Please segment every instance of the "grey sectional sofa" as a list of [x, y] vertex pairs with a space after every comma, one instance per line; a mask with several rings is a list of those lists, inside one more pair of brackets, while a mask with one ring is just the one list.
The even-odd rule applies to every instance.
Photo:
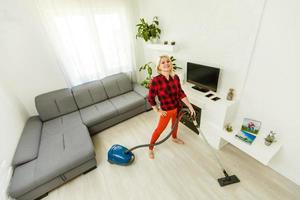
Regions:
[[55, 188], [76, 177], [93, 169], [97, 166], [91, 135], [140, 113], [152, 109], [147, 100], [147, 90], [141, 86], [130, 81], [126, 74], [120, 73], [115, 75], [109, 76], [101, 80], [94, 81], [71, 88], [61, 89], [37, 96], [35, 100], [36, 106], [39, 116], [34, 116], [29, 119], [25, 126], [15, 153], [12, 164], [14, 168], [14, 172], [10, 184], [8, 191], [9, 195], [18, 200], [36, 199], [42, 197]]

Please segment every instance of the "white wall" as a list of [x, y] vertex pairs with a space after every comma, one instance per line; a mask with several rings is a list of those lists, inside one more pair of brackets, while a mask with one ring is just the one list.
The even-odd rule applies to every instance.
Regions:
[[39, 94], [53, 90], [67, 87], [63, 76], [58, 66], [55, 56], [51, 50], [51, 47], [45, 34], [42, 25], [39, 20], [38, 13], [33, 0], [24, 1], [20, 0], [0, 0], [0, 78], [2, 82], [6, 83], [8, 89], [21, 99], [31, 116], [36, 113], [34, 102], [34, 97]]
[[[165, 1], [154, 0], [150, 1], [146, 0], [138, 0], [140, 16], [150, 21], [153, 16], [158, 16], [161, 24], [162, 32], [161, 41], [168, 40], [175, 40], [179, 50], [171, 54], [175, 56], [182, 67], [186, 67], [186, 62], [190, 61], [222, 68], [219, 87], [219, 94], [224, 95], [232, 86], [239, 94], [243, 85], [249, 61], [249, 57], [253, 46], [257, 28], [263, 5], [263, 0], [229, 0], [225, 1], [219, 0], [190, 0], [186, 1], [178, 0], [163, 0]], [[145, 58], [144, 62], [152, 61], [156, 62], [157, 58], [162, 52], [155, 52], [146, 48], [144, 48]]]
[[279, 133], [283, 144], [281, 151], [273, 159], [269, 166], [300, 185], [300, 156], [299, 158], [300, 147], [299, 143], [300, 139], [299, 128], [300, 120], [300, 91], [299, 93], [300, 80], [299, 76], [300, 72], [300, 62], [299, 58], [300, 48], [300, 22], [299, 24], [300, 14], [299, 12], [300, 4], [299, 0], [289, 0], [284, 2], [280, 0], [268, 0], [266, 6], [261, 27], [255, 49], [253, 58], [241, 102], [238, 118], [240, 120], [244, 117], [248, 117], [256, 119], [262, 122], [262, 127], [261, 136], [272, 130]]
[[4, 89], [5, 87], [0, 82], [0, 111], [1, 109], [0, 116], [0, 199], [6, 199], [6, 189], [10, 179], [11, 172], [11, 163], [21, 132], [23, 128], [28, 115], [23, 105], [19, 102], [17, 98], [8, 91]]
[[[30, 115], [36, 114], [36, 111], [34, 101], [35, 96], [53, 90], [68, 87], [57, 61], [57, 59], [39, 16], [38, 10], [35, 4], [35, 0], [0, 0], [0, 79], [7, 84], [9, 88], [22, 102]], [[132, 9], [131, 16], [133, 18], [137, 17], [137, 5], [134, 0], [130, 0], [128, 3]], [[138, 61], [142, 57], [143, 53], [138, 47], [136, 51]], [[135, 29], [135, 20], [133, 20], [132, 29]]]
[[[280, 133], [284, 145], [279, 154], [271, 161], [271, 167], [300, 185], [300, 161], [297, 154], [299, 150], [297, 128], [300, 113], [299, 104], [299, 80], [297, 76], [299, 72], [297, 55], [300, 49], [300, 41], [298, 37], [300, 30], [299, 24], [296, 20], [300, 18], [297, 10], [300, 6], [298, 0], [289, 0], [284, 3], [279, 0], [269, 0], [265, 12], [249, 73], [241, 101], [241, 105], [238, 115], [238, 121], [244, 117], [250, 117], [262, 121], [263, 130], [274, 130]], [[220, 85], [220, 91], [224, 93], [230, 87], [235, 87], [240, 94], [247, 72], [247, 68], [263, 3], [263, 0], [229, 0], [225, 2], [220, 0], [191, 0], [187, 1], [173, 0], [157, 1], [135, 0], [139, 5], [139, 16], [149, 20], [156, 15], [160, 17], [161, 26], [163, 30], [162, 40], [175, 40], [179, 47], [179, 51], [173, 54], [182, 66], [188, 61], [219, 66], [223, 69]], [[33, 1], [9, 0], [0, 0], [0, 79], [5, 85], [5, 91], [0, 88], [0, 104], [1, 116], [0, 149], [1, 161], [5, 159], [4, 171], [8, 170], [7, 166], [11, 159], [27, 114], [25, 108], [30, 115], [35, 114], [34, 97], [39, 94], [55, 89], [66, 87], [64, 79], [38, 17]], [[142, 47], [142, 41], [138, 41], [137, 58], [138, 66], [147, 61], [155, 61], [158, 54]], [[18, 99], [22, 100], [23, 107]], [[6, 135], [9, 129], [10, 136]], [[145, 60], [141, 57], [145, 54]]]
[[[300, 151], [298, 127], [300, 112], [300, 94], [299, 90], [300, 80], [297, 76], [300, 72], [299, 64], [300, 41], [299, 37], [300, 33], [299, 15], [300, 2], [296, 0], [289, 0], [285, 2], [278, 0], [269, 0], [266, 5], [265, 12], [262, 13], [264, 0], [247, 0], [243, 1], [233, 0], [226, 1], [216, 0], [192, 0], [186, 1], [172, 0], [157, 1], [138, 0], [139, 8], [139, 16], [151, 20], [153, 16], [159, 16], [163, 32], [161, 41], [168, 40], [175, 40], [179, 47], [179, 51], [172, 54], [179, 59], [180, 64], [184, 64], [187, 60], [205, 64], [220, 65], [223, 70], [219, 89], [223, 95], [230, 86], [237, 89], [241, 99], [241, 103], [236, 120], [241, 122], [244, 117], [253, 118], [262, 121], [261, 137], [273, 130], [280, 133], [280, 138], [283, 143], [282, 149], [270, 163], [270, 167], [300, 185], [300, 160], [298, 155]], [[144, 48], [145, 59], [140, 64], [150, 61], [156, 61], [156, 57], [161, 53]], [[263, 14], [263, 19], [260, 31], [258, 27], [261, 14]], [[251, 53], [254, 47], [254, 53], [251, 60]], [[256, 44], [254, 39], [258, 36]], [[140, 45], [145, 44], [139, 40]]]

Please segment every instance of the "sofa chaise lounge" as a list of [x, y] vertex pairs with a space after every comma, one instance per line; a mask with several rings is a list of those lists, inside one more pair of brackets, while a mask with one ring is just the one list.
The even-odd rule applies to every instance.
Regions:
[[12, 163], [14, 170], [8, 190], [9, 195], [18, 200], [27, 200], [40, 198], [47, 195], [48, 192], [72, 179], [97, 167], [94, 149], [91, 136], [111, 126], [152, 108], [147, 101], [147, 90], [136, 83], [132, 83], [124, 72], [101, 79], [70, 88], [65, 88], [37, 96], [35, 99], [36, 108], [39, 115], [30, 117], [26, 123], [19, 141]]

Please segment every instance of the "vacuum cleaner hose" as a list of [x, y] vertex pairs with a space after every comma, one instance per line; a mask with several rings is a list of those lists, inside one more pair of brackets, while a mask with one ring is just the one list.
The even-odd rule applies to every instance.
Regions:
[[140, 145], [133, 147], [132, 148], [127, 150], [125, 153], [128, 153], [139, 148], [142, 148], [151, 146], [155, 146], [159, 145], [163, 143], [167, 140], [169, 139], [169, 138], [172, 134], [174, 130], [177, 126], [181, 119], [184, 114], [189, 114], [190, 112], [188, 108], [182, 108], [177, 115], [175, 122], [170, 132], [166, 137], [159, 141], [153, 144], [146, 144]]
[[[135, 159], [135, 155], [131, 152], [136, 149], [146, 147], [159, 145], [166, 141], [172, 134], [184, 114], [188, 114], [188, 116], [190, 112], [188, 108], [182, 108], [178, 113], [175, 121], [169, 134], [164, 138], [158, 142], [157, 142], [153, 144], [145, 144], [136, 146], [130, 149], [128, 149], [125, 147], [121, 145], [116, 144], [112, 146], [110, 150], [108, 152], [108, 162], [113, 163], [111, 164], [126, 165], [130, 165]], [[219, 184], [223, 187], [224, 186], [240, 182], [239, 178], [235, 175], [228, 175], [219, 157], [213, 148], [211, 147], [206, 138], [202, 132], [199, 128], [199, 133], [202, 137], [208, 148], [210, 149], [223, 173], [225, 176], [218, 179]], [[196, 116], [192, 116], [192, 120], [195, 126], [195, 127], [199, 127], [197, 123], [194, 117]]]

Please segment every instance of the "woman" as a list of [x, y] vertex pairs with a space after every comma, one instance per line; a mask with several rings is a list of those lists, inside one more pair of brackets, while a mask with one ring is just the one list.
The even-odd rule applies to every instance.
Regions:
[[[181, 87], [179, 77], [175, 74], [173, 70], [173, 66], [169, 56], [164, 55], [159, 58], [158, 64], [156, 68], [159, 75], [156, 76], [151, 79], [150, 84], [148, 97], [148, 101], [152, 107], [154, 111], [158, 113], [159, 117], [159, 122], [157, 126], [152, 135], [151, 139], [150, 144], [154, 144], [167, 126], [171, 118], [172, 120], [172, 128], [174, 124], [179, 111], [182, 107], [181, 101], [185, 103], [191, 112], [191, 116], [195, 116], [195, 111], [190, 103]], [[178, 126], [176, 126], [172, 134], [172, 141], [179, 144], [184, 144], [184, 141], [178, 138], [177, 137], [177, 132]], [[149, 146], [149, 158], [154, 160], [153, 146]], [[160, 102], [160, 108], [158, 108], [155, 99], [157, 95]]]

